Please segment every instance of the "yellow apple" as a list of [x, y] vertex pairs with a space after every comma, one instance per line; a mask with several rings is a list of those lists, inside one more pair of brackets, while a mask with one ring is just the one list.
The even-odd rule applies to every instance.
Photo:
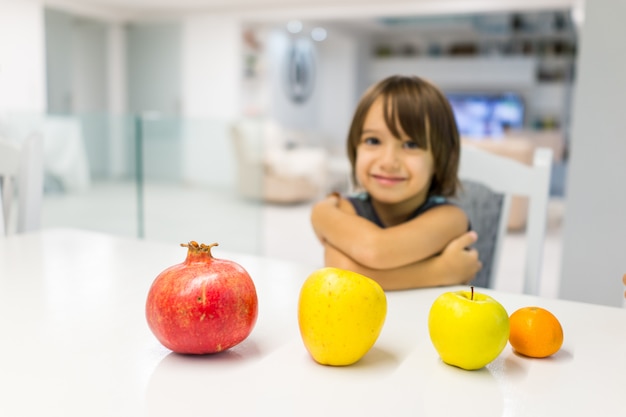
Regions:
[[437, 352], [445, 363], [468, 370], [480, 369], [495, 359], [502, 351], [507, 343], [509, 335], [509, 318], [507, 312], [501, 304], [491, 297], [484, 294], [474, 292], [473, 287], [470, 291], [459, 291], [443, 293], [434, 301], [429, 312], [428, 323], [430, 338]]
[[314, 271], [306, 280], [301, 288], [298, 306], [298, 319], [301, 336], [306, 348], [315, 361], [324, 365], [340, 366], [351, 365], [363, 357], [371, 348], [377, 340], [386, 318], [387, 306], [386, 296], [380, 285], [372, 279], [352, 271], [327, 267]]

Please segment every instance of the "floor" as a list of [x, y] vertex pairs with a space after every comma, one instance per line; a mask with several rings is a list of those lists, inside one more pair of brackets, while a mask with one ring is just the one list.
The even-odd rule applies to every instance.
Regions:
[[[206, 243], [218, 242], [225, 251], [240, 251], [309, 264], [313, 268], [322, 266], [322, 250], [311, 229], [309, 221], [310, 204], [290, 205], [286, 206], [262, 204], [258, 202], [243, 200], [232, 191], [163, 183], [148, 184], [139, 192], [132, 182], [95, 182], [88, 191], [74, 194], [48, 193], [44, 199], [42, 227], [75, 227], [127, 236], [140, 236], [148, 239], [170, 241], [174, 244], [195, 240]], [[549, 219], [544, 251], [542, 279], [540, 293], [544, 297], [556, 298], [558, 294], [558, 280], [560, 273], [561, 243], [561, 221], [564, 209], [563, 201], [557, 197], [549, 202]], [[523, 233], [511, 233], [506, 236], [501, 263], [494, 288], [510, 292], [521, 292], [525, 237]], [[138, 196], [142, 196], [143, 205], [137, 204]]]

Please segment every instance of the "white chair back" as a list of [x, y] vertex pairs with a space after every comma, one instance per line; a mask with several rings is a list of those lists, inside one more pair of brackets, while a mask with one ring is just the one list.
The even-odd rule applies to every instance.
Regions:
[[15, 229], [16, 233], [20, 233], [39, 229], [41, 224], [41, 217], [43, 193], [43, 140], [40, 134], [31, 134], [20, 145], [0, 139], [0, 237], [8, 235], [11, 231], [12, 210], [15, 206], [14, 198], [17, 194], [17, 223]]
[[534, 152], [533, 163], [529, 165], [473, 147], [462, 145], [459, 175], [460, 180], [470, 180], [485, 185], [495, 192], [504, 195], [502, 211], [500, 216], [494, 254], [491, 269], [492, 273], [497, 273], [502, 244], [506, 233], [511, 204], [511, 196], [522, 196], [528, 198], [529, 206], [526, 227], [526, 254], [523, 291], [527, 294], [538, 295], [539, 291], [543, 252], [547, 220], [547, 210], [549, 194], [552, 159], [552, 150], [547, 148], [536, 148]]

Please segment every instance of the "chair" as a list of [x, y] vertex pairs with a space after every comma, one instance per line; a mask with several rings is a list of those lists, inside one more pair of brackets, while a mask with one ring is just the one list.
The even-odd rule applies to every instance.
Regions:
[[14, 198], [17, 193], [17, 224], [15, 230], [18, 234], [40, 228], [41, 220], [41, 211], [43, 195], [43, 141], [40, 134], [31, 134], [20, 145], [0, 139], [0, 237], [8, 235], [12, 230], [12, 211], [15, 206]]
[[239, 193], [245, 197], [273, 203], [286, 204], [306, 202], [320, 196], [326, 185], [326, 176], [328, 159], [326, 150], [319, 146], [309, 146], [301, 137], [304, 133], [287, 131], [270, 122], [263, 120], [250, 119], [240, 121], [231, 127], [231, 134], [235, 150], [237, 167], [237, 185]]
[[479, 240], [476, 245], [484, 268], [473, 281], [476, 286], [491, 287], [494, 281], [494, 276], [498, 269], [500, 253], [507, 227], [513, 195], [527, 197], [529, 206], [526, 227], [526, 253], [523, 289], [524, 293], [538, 295], [547, 218], [547, 207], [549, 195], [552, 155], [552, 150], [547, 148], [535, 148], [532, 165], [527, 165], [512, 159], [493, 154], [471, 146], [462, 145], [459, 174], [464, 189], [459, 196], [458, 202], [466, 211], [472, 224], [472, 228], [478, 232]]

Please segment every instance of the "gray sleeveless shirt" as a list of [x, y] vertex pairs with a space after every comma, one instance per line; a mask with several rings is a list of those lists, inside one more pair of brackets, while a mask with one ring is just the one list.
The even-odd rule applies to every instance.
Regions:
[[[372, 204], [371, 199], [368, 193], [364, 192], [353, 195], [347, 197], [348, 201], [350, 201], [358, 215], [367, 219], [378, 225], [379, 227], [384, 228], [385, 227], [380, 220]], [[430, 209], [441, 205], [454, 204], [444, 197], [434, 195], [427, 198], [425, 202], [419, 207], [415, 211], [407, 220], [410, 220]]]

